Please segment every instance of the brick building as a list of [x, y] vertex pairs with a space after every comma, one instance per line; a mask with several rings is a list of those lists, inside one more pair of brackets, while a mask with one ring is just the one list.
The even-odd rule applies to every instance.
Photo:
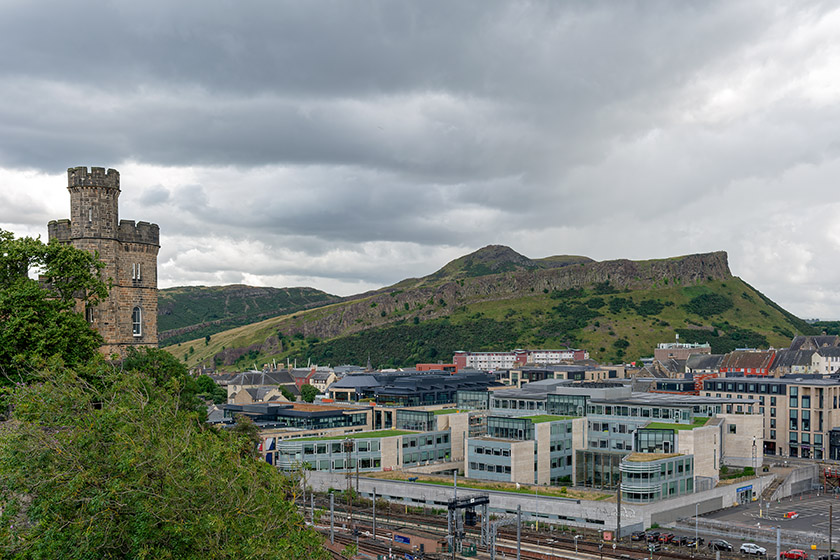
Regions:
[[159, 249], [159, 225], [118, 219], [118, 198], [120, 194], [120, 174], [114, 169], [77, 167], [68, 169], [68, 188], [71, 199], [71, 219], [53, 220], [48, 225], [49, 239], [71, 244], [77, 248], [97, 253], [105, 264], [104, 275], [112, 281], [109, 297], [96, 306], [83, 310], [88, 321], [103, 337], [105, 342], [101, 350], [105, 355], [120, 354], [129, 346], [157, 347], [157, 257]]

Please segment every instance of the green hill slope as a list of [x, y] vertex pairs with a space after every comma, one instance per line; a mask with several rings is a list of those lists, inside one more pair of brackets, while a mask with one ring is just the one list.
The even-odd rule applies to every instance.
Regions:
[[599, 361], [632, 361], [651, 354], [656, 343], [673, 341], [677, 332], [685, 342], [709, 342], [714, 352], [725, 352], [737, 347], [786, 346], [794, 334], [813, 334], [814, 328], [781, 308], [743, 281], [730, 275], [725, 252], [647, 261], [592, 261], [583, 257], [560, 257], [533, 261], [506, 248], [493, 246], [454, 261], [434, 274], [325, 306], [216, 334], [208, 345], [201, 339], [168, 348], [191, 365], [202, 363], [235, 369], [273, 360], [293, 359], [318, 363], [365, 363], [369, 355], [374, 366], [409, 366], [418, 362], [450, 360], [455, 350], [483, 351], [572, 346], [587, 349]]
[[336, 301], [339, 297], [311, 288], [268, 288], [239, 285], [214, 287], [177, 287], [159, 291], [158, 320], [159, 337], [162, 344], [171, 344], [215, 334], [242, 325], [249, 324], [268, 318]]

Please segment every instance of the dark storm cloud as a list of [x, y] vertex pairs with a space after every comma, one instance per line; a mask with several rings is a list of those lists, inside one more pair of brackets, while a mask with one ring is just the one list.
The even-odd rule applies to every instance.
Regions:
[[840, 116], [840, 17], [832, 4], [767, 2], [365, 2], [26, 2], [15, 0], [0, 4], [0, 104], [0, 225], [31, 228], [67, 213], [67, 202], [55, 203], [68, 165], [105, 165], [122, 171], [121, 216], [161, 223], [161, 284], [244, 282], [283, 285], [308, 282], [346, 294], [430, 272], [450, 259], [490, 243], [504, 243], [531, 257], [575, 252], [598, 258], [646, 258], [728, 248], [734, 271], [803, 314], [815, 314], [825, 304], [840, 316], [840, 293], [827, 283], [814, 287], [812, 277], [835, 278], [840, 242], [834, 199], [840, 142], [835, 124]]

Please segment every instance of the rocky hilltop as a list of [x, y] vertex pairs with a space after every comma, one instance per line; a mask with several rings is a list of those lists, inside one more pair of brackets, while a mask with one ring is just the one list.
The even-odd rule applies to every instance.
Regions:
[[562, 255], [533, 260], [504, 246], [492, 245], [454, 260], [429, 276], [407, 279], [388, 287], [218, 333], [209, 341], [199, 338], [168, 348], [191, 365], [203, 364], [234, 369], [288, 359], [321, 363], [365, 363], [369, 355], [374, 366], [399, 367], [425, 361], [449, 360], [455, 350], [492, 351], [521, 347], [548, 348], [571, 346], [586, 348], [594, 359], [606, 361], [631, 361], [651, 354], [656, 343], [674, 340], [677, 333], [685, 342], [709, 342], [716, 353], [739, 347], [785, 346], [796, 333], [810, 334], [811, 327], [732, 274], [725, 251], [646, 261], [617, 260], [598, 262], [583, 256]]
[[[440, 270], [422, 279], [406, 281], [330, 308], [312, 310], [308, 314], [285, 319], [277, 326], [282, 332], [292, 334], [300, 333], [307, 337], [330, 338], [350, 334], [416, 317], [426, 320], [450, 315], [458, 307], [482, 301], [498, 301], [554, 291], [606, 283], [619, 290], [633, 290], [646, 289], [664, 281], [686, 286], [709, 280], [724, 280], [731, 277], [726, 251], [647, 261], [618, 260], [597, 262], [585, 257], [575, 257], [580, 260], [556, 258], [554, 267], [546, 268], [506, 247], [507, 251], [499, 251], [499, 246], [490, 246], [446, 265]], [[516, 268], [512, 271], [469, 276], [469, 270], [475, 270], [476, 261], [488, 270]], [[487, 259], [487, 252], [506, 260]]]

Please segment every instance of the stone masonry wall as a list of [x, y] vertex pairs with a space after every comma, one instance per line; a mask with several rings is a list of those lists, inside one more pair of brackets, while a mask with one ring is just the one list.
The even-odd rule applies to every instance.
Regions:
[[[157, 259], [159, 248], [159, 225], [118, 219], [118, 201], [120, 190], [119, 173], [113, 169], [77, 167], [68, 169], [68, 187], [71, 197], [71, 219], [55, 220], [48, 224], [49, 238], [72, 244], [76, 248], [99, 254], [99, 258], [105, 263], [104, 276], [113, 283], [108, 298], [93, 309], [91, 325], [104, 337], [105, 345], [100, 349], [106, 356], [123, 353], [127, 346], [157, 346]], [[136, 306], [141, 310], [141, 331], [137, 337], [133, 331], [133, 311]]]

